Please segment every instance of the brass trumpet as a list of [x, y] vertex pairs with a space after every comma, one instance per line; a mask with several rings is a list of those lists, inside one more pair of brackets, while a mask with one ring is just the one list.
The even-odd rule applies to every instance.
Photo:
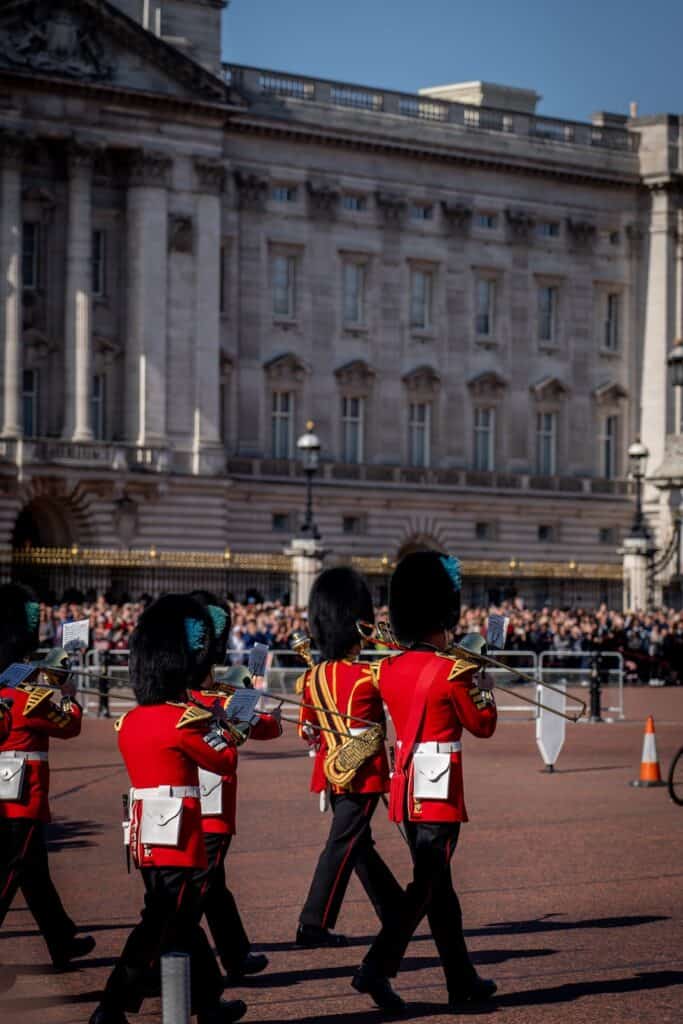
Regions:
[[[483, 652], [486, 640], [478, 634], [467, 634], [461, 643], [453, 644], [442, 653], [453, 655], [459, 655], [483, 668], [487, 667], [505, 671], [523, 681], [539, 685], [539, 680], [527, 673], [511, 666]], [[536, 699], [531, 698], [496, 683], [495, 688], [525, 702], [576, 723], [586, 712], [586, 702], [579, 698], [546, 683], [540, 684], [547, 689], [562, 695], [568, 700], [574, 702], [580, 709], [575, 712], [563, 712], [549, 706]], [[367, 640], [374, 640], [396, 650], [407, 650], [397, 640], [389, 623], [380, 621], [373, 627], [368, 623], [360, 622], [356, 625], [362, 637]], [[468, 636], [472, 638], [469, 644], [465, 642]]]

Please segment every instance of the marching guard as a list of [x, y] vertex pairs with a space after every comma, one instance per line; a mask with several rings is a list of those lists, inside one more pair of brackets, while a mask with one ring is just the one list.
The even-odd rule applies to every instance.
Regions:
[[379, 691], [391, 715], [396, 731], [396, 758], [390, 793], [390, 818], [405, 828], [413, 862], [413, 875], [391, 926], [383, 926], [351, 982], [356, 990], [368, 994], [385, 1012], [402, 1013], [406, 1004], [392, 988], [389, 979], [395, 976], [412, 935], [426, 913], [446, 978], [450, 1012], [462, 1011], [462, 1003], [489, 998], [496, 990], [495, 982], [479, 977], [470, 959], [464, 939], [460, 904], [452, 883], [450, 863], [458, 841], [461, 824], [468, 820], [464, 801], [461, 742], [463, 727], [477, 737], [489, 738], [496, 728], [497, 714], [492, 695], [478, 688], [473, 678], [477, 665], [446, 653], [460, 616], [461, 575], [458, 560], [431, 550], [408, 554], [395, 569], [390, 586], [389, 606], [392, 628], [406, 652], [382, 660], [378, 672]]
[[347, 945], [346, 937], [333, 932], [352, 872], [356, 872], [381, 922], [388, 927], [404, 892], [375, 848], [370, 824], [380, 798], [389, 789], [389, 772], [384, 740], [385, 720], [383, 705], [369, 665], [358, 662], [362, 641], [357, 622], [374, 620], [372, 598], [363, 578], [351, 568], [337, 567], [322, 572], [313, 585], [309, 605], [309, 620], [312, 637], [324, 661], [304, 674], [296, 688], [304, 694], [299, 721], [299, 734], [316, 747], [311, 784], [311, 791], [328, 795], [333, 814], [328, 839], [319, 859], [300, 918], [296, 938], [298, 945], [310, 947]]
[[[202, 887], [204, 910], [219, 958], [226, 971], [226, 984], [235, 984], [245, 976], [260, 973], [268, 966], [266, 954], [251, 953], [251, 945], [233, 895], [226, 883], [225, 859], [236, 831], [237, 763], [232, 773], [221, 775], [199, 768], [199, 781], [201, 792], [202, 821], [208, 866], [199, 876]], [[211, 618], [214, 632], [211, 664], [216, 665], [224, 660], [231, 623], [229, 608], [214, 595], [205, 591], [195, 591], [191, 596], [202, 604]], [[257, 721], [241, 733], [235, 729], [237, 746], [246, 739], [270, 740], [282, 735], [279, 709], [272, 713], [259, 715]], [[191, 699], [209, 709], [218, 701], [224, 710], [228, 709], [232, 696], [221, 689], [210, 669], [201, 689], [191, 691]], [[252, 685], [249, 672], [245, 669], [239, 685]], [[233, 686], [238, 673], [233, 668], [230, 673]]]
[[145, 903], [139, 924], [132, 931], [105, 988], [101, 1002], [90, 1018], [91, 1024], [126, 1024], [125, 1010], [137, 1013], [148, 989], [149, 969], [166, 952], [185, 952], [190, 955], [193, 1008], [200, 1024], [227, 1024], [240, 1019], [247, 1010], [243, 1001], [222, 1002], [223, 979], [200, 923], [203, 908], [200, 875], [208, 866], [202, 825], [198, 768], [224, 776], [234, 773], [237, 757], [234, 742], [216, 723], [211, 712], [186, 701], [188, 688], [197, 687], [209, 672], [213, 647], [212, 621], [203, 606], [186, 595], [168, 595], [157, 600], [142, 615], [130, 641], [130, 677], [139, 705], [117, 721], [119, 746], [131, 780], [129, 836], [130, 849], [145, 885]]
[[[77, 935], [77, 926], [64, 909], [49, 872], [45, 827], [50, 820], [49, 799], [49, 747], [51, 738], [72, 739], [81, 732], [82, 709], [74, 699], [74, 687], [67, 677], [61, 687], [63, 701], [55, 703], [55, 689], [42, 683], [39, 675], [38, 679], [0, 688], [0, 879], [0, 926], [4, 919], [19, 888], [46, 942], [54, 968], [63, 969], [72, 961], [88, 954], [95, 946], [94, 937]], [[27, 661], [38, 644], [39, 606], [30, 590], [17, 584], [0, 585], [0, 672], [17, 662]], [[0, 976], [0, 986], [7, 988], [11, 979], [5, 971], [4, 982]]]

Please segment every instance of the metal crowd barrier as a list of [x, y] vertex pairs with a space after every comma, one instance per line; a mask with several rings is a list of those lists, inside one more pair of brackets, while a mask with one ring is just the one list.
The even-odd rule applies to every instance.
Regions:
[[599, 653], [601, 687], [608, 690], [611, 695], [616, 688], [616, 699], [603, 710], [615, 713], [620, 720], [625, 719], [624, 704], [624, 658], [620, 652], [607, 652], [545, 651], [540, 654], [538, 667], [539, 681], [547, 681], [552, 684], [558, 681], [566, 681], [568, 686], [589, 687], [594, 664]]

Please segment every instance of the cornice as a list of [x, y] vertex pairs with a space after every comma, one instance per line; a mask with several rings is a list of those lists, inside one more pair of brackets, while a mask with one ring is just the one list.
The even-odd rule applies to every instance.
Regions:
[[554, 178], [574, 183], [631, 189], [642, 187], [643, 183], [639, 175], [612, 174], [566, 167], [540, 162], [533, 164], [510, 158], [507, 154], [476, 154], [436, 148], [388, 139], [384, 136], [373, 137], [317, 127], [297, 122], [278, 122], [266, 119], [250, 120], [241, 110], [237, 116], [230, 116], [225, 125], [226, 134], [246, 134], [272, 138], [287, 137], [298, 143], [325, 144], [333, 147], [385, 154], [398, 154], [415, 158], [498, 171], [503, 171], [540, 178]]

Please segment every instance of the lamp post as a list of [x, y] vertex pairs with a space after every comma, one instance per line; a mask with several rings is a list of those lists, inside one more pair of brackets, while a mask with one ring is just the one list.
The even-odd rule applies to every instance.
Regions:
[[318, 540], [320, 536], [313, 517], [313, 479], [319, 468], [321, 447], [319, 439], [314, 432], [314, 422], [309, 420], [306, 424], [306, 432], [298, 438], [296, 445], [306, 478], [306, 507], [305, 518], [301, 528], [302, 535]]
[[645, 468], [649, 453], [648, 449], [642, 443], [638, 436], [628, 449], [628, 455], [630, 476], [634, 480], [636, 490], [635, 494], [636, 502], [635, 513], [630, 536], [639, 537], [648, 537], [649, 533], [643, 516], [642, 499], [642, 486], [645, 475]]

